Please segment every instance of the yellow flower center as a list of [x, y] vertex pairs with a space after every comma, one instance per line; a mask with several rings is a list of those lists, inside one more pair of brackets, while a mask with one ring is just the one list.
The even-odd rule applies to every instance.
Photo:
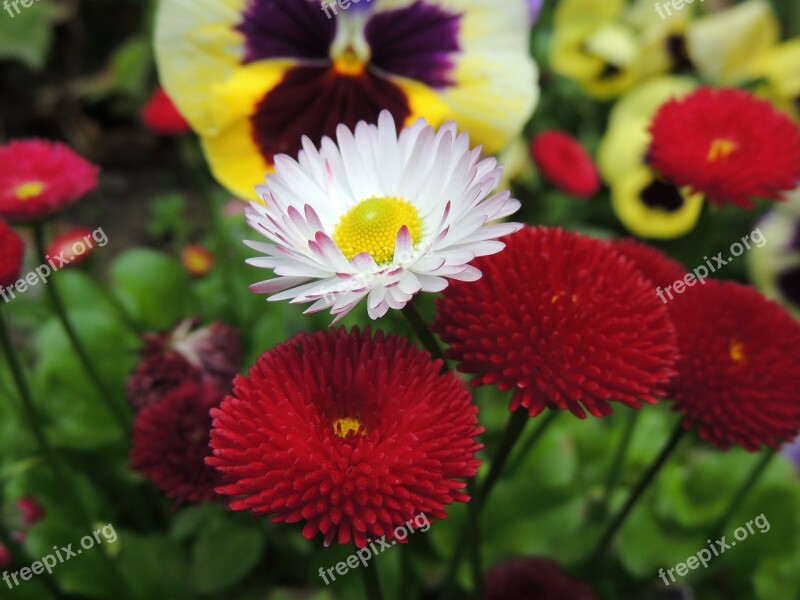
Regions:
[[374, 197], [361, 202], [349, 210], [341, 219], [334, 231], [333, 239], [348, 260], [363, 252], [369, 253], [378, 264], [390, 263], [394, 256], [395, 241], [398, 233], [403, 226], [407, 226], [413, 245], [419, 241], [422, 230], [422, 223], [417, 210], [410, 202], [394, 197]]
[[739, 364], [745, 362], [746, 359], [745, 348], [744, 344], [740, 341], [734, 338], [730, 340], [729, 347], [729, 353], [731, 358], [735, 363]]
[[341, 418], [334, 421], [333, 425], [335, 434], [339, 437], [343, 438], [347, 436], [350, 432], [354, 432], [358, 433], [361, 429], [361, 424], [359, 420], [355, 418]]
[[562, 291], [553, 295], [551, 299], [551, 304], [554, 304], [558, 302], [563, 298], [569, 297], [573, 304], [577, 302], [577, 294], [568, 294], [566, 291]]
[[723, 159], [729, 156], [737, 147], [736, 143], [731, 140], [722, 138], [718, 138], [713, 140], [706, 159], [710, 162], [714, 162], [719, 159]]
[[333, 68], [336, 73], [346, 76], [359, 76], [365, 71], [365, 62], [360, 59], [355, 51], [349, 46], [345, 51], [334, 60]]
[[42, 182], [36, 181], [32, 181], [21, 184], [15, 188], [14, 192], [19, 200], [24, 201], [38, 196], [45, 190], [45, 186]]
[[208, 250], [200, 246], [190, 245], [184, 249], [181, 256], [183, 265], [191, 275], [200, 276], [207, 274], [213, 267], [213, 257]]

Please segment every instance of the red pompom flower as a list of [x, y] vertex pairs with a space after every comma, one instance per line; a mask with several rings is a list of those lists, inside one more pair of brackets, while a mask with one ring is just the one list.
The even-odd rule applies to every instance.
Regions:
[[45, 517], [45, 510], [39, 502], [31, 495], [26, 495], [19, 498], [5, 507], [6, 519], [13, 539], [19, 543], [24, 543], [28, 535], [31, 528]]
[[777, 112], [768, 102], [756, 98], [744, 90], [701, 88], [686, 97], [670, 100], [659, 109], [651, 125], [652, 141], [648, 155], [649, 164], [664, 177], [679, 187], [687, 186], [704, 194], [708, 200], [719, 205], [727, 202], [751, 209], [753, 196], [780, 200], [782, 192], [795, 188], [800, 177], [800, 131], [787, 115]]
[[660, 288], [665, 288], [684, 278], [687, 271], [682, 265], [657, 248], [638, 241], [633, 238], [626, 238], [613, 242], [614, 249], [625, 258], [632, 261], [648, 281], [652, 282], [654, 290]]
[[597, 596], [589, 586], [568, 576], [554, 560], [542, 557], [532, 556], [509, 559], [496, 565], [487, 571], [484, 580], [485, 600], [597, 600]]
[[5, 288], [15, 283], [19, 277], [21, 271], [25, 247], [22, 238], [7, 225], [4, 221], [0, 220], [0, 288]]
[[18, 499], [16, 504], [20, 514], [23, 527], [29, 528], [41, 520], [45, 515], [44, 509], [34, 497], [29, 494]]
[[164, 135], [176, 135], [188, 132], [190, 129], [190, 125], [181, 114], [162, 87], [158, 87], [153, 93], [142, 111], [142, 119], [149, 128], [156, 133]]
[[227, 393], [232, 389], [232, 380], [238, 372], [241, 358], [241, 347], [238, 330], [219, 322], [214, 322], [204, 327], [192, 330], [196, 321], [192, 319], [186, 319], [173, 330], [161, 333], [144, 334], [145, 346], [141, 354], [141, 359], [127, 383], [127, 398], [131, 405], [138, 410], [157, 402], [184, 383], [193, 382], [197, 384], [208, 385]]
[[590, 197], [599, 191], [601, 185], [599, 173], [594, 161], [590, 155], [577, 139], [561, 131], [551, 130], [539, 134], [531, 142], [531, 156], [543, 175], [547, 180], [567, 193], [580, 197]]
[[143, 474], [170, 497], [182, 501], [197, 503], [215, 498], [214, 488], [218, 483], [217, 473], [204, 462], [210, 454], [209, 435], [211, 424], [210, 409], [219, 405], [225, 395], [218, 390], [189, 382], [169, 394], [160, 401], [145, 408], [138, 413], [135, 420], [130, 455], [132, 469]]
[[476, 374], [472, 386], [496, 384], [501, 391], [512, 390], [511, 410], [524, 406], [532, 417], [547, 409], [567, 409], [582, 419], [588, 412], [597, 417], [612, 413], [609, 402], [616, 401], [638, 408], [641, 402], [654, 403], [672, 374], [676, 354], [675, 333], [666, 309], [654, 293], [652, 283], [647, 281], [631, 261], [623, 259], [609, 243], [555, 229], [529, 227], [506, 238], [507, 248], [501, 253], [478, 260], [474, 265], [485, 274], [478, 282], [452, 284], [438, 301], [435, 329], [451, 346], [446, 355], [459, 361], [459, 371]]
[[0, 569], [6, 569], [13, 564], [13, 557], [10, 551], [7, 546], [0, 542]]
[[98, 168], [79, 156], [64, 144], [36, 139], [13, 141], [0, 148], [0, 217], [15, 221], [33, 221], [47, 217], [75, 202], [97, 186]]
[[710, 280], [703, 285], [695, 285], [676, 297], [672, 312], [677, 332], [681, 357], [677, 364], [679, 373], [671, 385], [676, 410], [683, 413], [685, 427], [696, 426], [700, 436], [715, 446], [726, 449], [735, 443], [755, 452], [764, 444], [777, 449], [780, 441], [792, 441], [800, 431], [800, 325], [780, 306], [768, 300], [752, 288], [733, 282]]
[[86, 261], [91, 255], [95, 248], [95, 243], [92, 230], [84, 227], [78, 227], [65, 232], [52, 240], [47, 248], [47, 256], [54, 257], [62, 256], [65, 265], [74, 266]]
[[423, 513], [428, 518], [445, 518], [444, 506], [469, 499], [462, 491], [465, 478], [474, 476], [480, 463], [474, 454], [482, 447], [475, 439], [483, 430], [477, 425], [477, 408], [455, 373], [439, 374], [442, 365], [401, 337], [340, 329], [301, 334], [261, 356], [247, 377], [236, 378], [234, 395], [227, 397], [220, 408], [213, 411], [214, 423], [210, 439], [214, 455], [207, 461], [218, 469], [227, 484], [218, 488], [218, 493], [232, 496], [231, 509], [251, 511], [255, 515], [272, 515], [272, 522], [304, 522], [303, 535], [309, 539], [322, 532], [325, 544], [354, 542], [361, 548], [372, 538], [394, 539], [394, 529]]

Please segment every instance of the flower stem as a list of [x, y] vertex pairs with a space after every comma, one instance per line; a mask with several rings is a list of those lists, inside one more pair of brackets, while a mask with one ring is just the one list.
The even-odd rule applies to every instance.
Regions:
[[625, 504], [617, 513], [607, 527], [596, 546], [594, 551], [590, 556], [589, 562], [599, 557], [604, 552], [618, 530], [622, 525], [642, 494], [653, 480], [668, 458], [677, 447], [687, 430], [683, 426], [682, 421], [679, 421], [667, 442], [655, 460], [649, 467], [631, 491]]
[[640, 412], [637, 410], [631, 409], [628, 413], [622, 438], [619, 443], [616, 450], [612, 465], [607, 478], [603, 497], [600, 503], [600, 507], [604, 514], [606, 514], [610, 500], [611, 495], [617, 485], [632, 437]]
[[[0, 345], [9, 363], [14, 380], [21, 398], [23, 410], [28, 424], [47, 463], [53, 471], [59, 488], [78, 516], [81, 524], [89, 533], [93, 528], [92, 521], [82, 502], [78, 493], [46, 435], [27, 380], [24, 374], [21, 364], [13, 347], [4, 318], [0, 315]], [[103, 560], [111, 567], [111, 559], [102, 551]], [[129, 595], [122, 590], [119, 598], [125, 598]], [[121, 589], [119, 584], [115, 586]]]
[[541, 423], [536, 427], [522, 444], [521, 448], [510, 462], [506, 472], [508, 476], [515, 474], [523, 462], [525, 457], [529, 455], [531, 451], [561, 412], [558, 410], [550, 410], [547, 415], [541, 418]]
[[244, 320], [240, 314], [239, 308], [242, 304], [239, 299], [235, 277], [236, 271], [235, 264], [231, 252], [232, 245], [228, 242], [228, 233], [221, 215], [221, 208], [212, 195], [207, 193], [207, 203], [212, 231], [217, 253], [222, 262], [222, 273], [223, 285], [228, 298], [229, 317], [232, 325], [238, 329], [244, 337], [249, 336], [248, 329], [242, 327]]
[[724, 515], [718, 520], [714, 530], [715, 536], [711, 539], [719, 539], [724, 531], [724, 528], [741, 506], [744, 500], [760, 477], [763, 475], [776, 453], [771, 449], [764, 453], [751, 471], [744, 483], [739, 488]]
[[[0, 544], [4, 545], [10, 553], [12, 557], [12, 564], [16, 566], [21, 564], [23, 558], [26, 554], [21, 546], [9, 535], [2, 529], [0, 529]], [[57, 587], [53, 577], [51, 573], [45, 573], [42, 582], [48, 589], [53, 598], [63, 598]]]
[[383, 596], [380, 585], [378, 572], [377, 571], [377, 565], [374, 563], [361, 569], [366, 595], [368, 600], [382, 600]]
[[[455, 590], [455, 578], [466, 549], [470, 543], [479, 543], [480, 513], [501, 473], [510, 453], [530, 418], [526, 408], [520, 408], [512, 414], [493, 457], [489, 472], [478, 488], [474, 496], [468, 505], [467, 522], [461, 532], [452, 557], [444, 578], [445, 598], [452, 598]], [[474, 582], [476, 589], [480, 590], [482, 577], [479, 550], [474, 550], [472, 556], [473, 563], [472, 567]]]
[[[69, 339], [74, 350], [90, 380], [98, 391], [102, 400], [127, 436], [131, 434], [131, 428], [129, 417], [114, 400], [114, 396], [110, 392], [102, 380], [68, 316], [62, 299], [58, 291], [54, 275], [45, 286], [54, 308], [63, 328]], [[36, 246], [43, 265], [47, 262], [44, 239], [44, 230], [42, 224], [37, 223], [34, 227]]]
[[442, 373], [450, 370], [450, 366], [440, 345], [422, 318], [413, 300], [408, 302], [402, 312], [410, 326], [421, 343], [430, 353], [434, 359], [440, 359], [443, 363]]
[[13, 347], [4, 318], [0, 315], [0, 344], [7, 359], [22, 402], [23, 413], [28, 424], [46, 461], [52, 469], [61, 488], [66, 491], [68, 495], [75, 499], [76, 505], [80, 506], [69, 479], [66, 475], [63, 468], [44, 431], [41, 420], [31, 394], [30, 388], [23, 372], [21, 364]]

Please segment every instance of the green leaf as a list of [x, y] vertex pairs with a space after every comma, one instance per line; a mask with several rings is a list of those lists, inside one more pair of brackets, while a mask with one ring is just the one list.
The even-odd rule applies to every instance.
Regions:
[[[35, 370], [36, 397], [40, 399], [50, 415], [58, 415], [51, 432], [53, 443], [78, 448], [92, 448], [116, 441], [122, 434], [111, 413], [103, 402], [97, 390], [88, 378], [59, 321], [52, 317], [36, 332], [35, 343], [40, 359]], [[83, 310], [69, 311], [70, 319], [101, 377], [114, 395], [112, 400], [122, 406], [124, 399], [124, 382], [137, 359], [133, 351], [139, 344], [138, 338], [108, 314]]]
[[192, 301], [189, 276], [178, 261], [162, 253], [147, 249], [136, 248], [128, 251], [119, 256], [112, 265], [110, 274], [115, 294], [133, 319], [144, 328], [159, 330], [168, 328], [187, 316], [197, 312]]
[[186, 215], [186, 197], [180, 193], [169, 193], [155, 199], [150, 206], [151, 214], [148, 226], [148, 235], [152, 238], [158, 240], [169, 240], [179, 244], [184, 244], [188, 239], [190, 232], [190, 227]]
[[215, 594], [235, 584], [248, 574], [260, 561], [264, 546], [264, 535], [254, 527], [244, 527], [235, 525], [227, 518], [213, 521], [202, 531], [194, 548], [192, 570], [192, 580], [196, 591], [205, 594]]
[[[58, 6], [47, 0], [24, 0], [17, 3], [18, 13], [11, 4], [0, 12], [0, 59], [7, 58], [19, 60], [31, 69], [37, 71], [43, 69], [52, 41], [52, 18], [62, 11]], [[31, 3], [27, 8], [24, 3]]]
[[170, 534], [171, 538], [177, 541], [184, 541], [194, 536], [203, 531], [209, 522], [222, 518], [225, 514], [224, 510], [220, 505], [209, 503], [196, 505], [188, 506], [180, 510], [173, 518]]
[[[118, 589], [116, 575], [109, 569], [103, 554], [106, 550], [106, 543], [102, 536], [103, 544], [98, 544], [93, 540], [93, 546], [87, 549], [81, 548], [81, 539], [87, 535], [91, 536], [92, 532], [85, 531], [72, 524], [67, 524], [49, 516], [32, 528], [26, 540], [26, 550], [30, 556], [43, 558], [50, 555], [57, 564], [52, 569], [53, 576], [57, 581], [60, 589], [68, 593], [90, 598], [104, 599], [114, 597]], [[59, 550], [70, 545], [75, 554], [71, 558], [68, 553]]]
[[144, 97], [146, 90], [147, 80], [150, 73], [152, 61], [152, 54], [150, 45], [146, 37], [140, 36], [127, 41], [115, 51], [111, 64], [111, 69], [114, 76], [114, 88], [119, 91], [125, 92], [133, 96]]
[[[642, 578], [657, 578], [657, 573], [660, 568], [667, 569], [684, 561], [706, 545], [704, 534], [691, 536], [681, 535], [670, 528], [662, 529], [646, 497], [637, 504], [618, 536], [619, 556], [625, 568], [631, 573]], [[697, 577], [697, 571], [690, 571], [689, 579]]]
[[187, 579], [188, 569], [187, 558], [179, 545], [162, 535], [141, 536], [130, 532], [120, 533], [122, 544], [122, 551], [119, 558], [121, 571], [131, 600], [188, 600], [191, 596]]

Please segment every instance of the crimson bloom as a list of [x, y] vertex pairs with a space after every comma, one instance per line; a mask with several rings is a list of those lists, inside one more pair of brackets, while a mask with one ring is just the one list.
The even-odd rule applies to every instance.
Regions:
[[237, 377], [234, 391], [213, 414], [214, 422], [211, 437], [213, 456], [207, 461], [219, 470], [226, 483], [216, 490], [231, 497], [230, 508], [250, 511], [255, 515], [272, 515], [272, 522], [304, 522], [303, 535], [309, 539], [322, 532], [325, 544], [354, 542], [360, 547], [381, 536], [394, 539], [394, 529], [423, 513], [429, 518], [445, 519], [444, 507], [456, 501], [467, 501], [463, 479], [475, 475], [480, 462], [474, 455], [482, 447], [475, 439], [483, 430], [477, 425], [477, 409], [455, 373], [439, 374], [442, 365], [401, 337], [360, 331], [356, 328], [350, 333], [343, 329], [301, 334], [262, 355], [246, 377]]
[[149, 128], [156, 133], [164, 135], [177, 135], [190, 131], [190, 125], [183, 117], [162, 87], [158, 87], [153, 93], [144, 107], [142, 111], [142, 119]]
[[763, 444], [777, 449], [781, 441], [792, 441], [800, 432], [800, 357], [797, 352], [800, 342], [800, 326], [782, 307], [768, 300], [752, 288], [737, 283], [709, 280], [703, 285], [696, 285], [675, 297], [673, 314], [681, 356], [677, 364], [679, 373], [670, 386], [676, 409], [684, 414], [684, 427], [696, 426], [700, 436], [715, 446], [726, 449], [735, 443], [750, 451], [758, 451]]
[[727, 202], [746, 208], [753, 207], [751, 197], [761, 197], [776, 200], [782, 199], [781, 193], [795, 188], [800, 177], [800, 131], [789, 117], [775, 110], [772, 105], [742, 90], [701, 88], [686, 97], [668, 101], [659, 109], [651, 125], [652, 141], [648, 155], [649, 164], [664, 177], [679, 187], [688, 186], [693, 190], [705, 194], [708, 200], [719, 205]]
[[222, 323], [214, 322], [207, 326], [195, 329], [193, 319], [187, 319], [174, 329], [167, 332], [144, 334], [145, 346], [141, 354], [141, 359], [127, 383], [127, 397], [131, 405], [138, 410], [157, 402], [184, 383], [191, 382], [214, 387], [225, 393], [231, 390], [233, 378], [238, 372], [241, 355], [239, 334], [236, 329]]
[[20, 512], [23, 527], [30, 527], [42, 519], [45, 515], [44, 509], [33, 496], [27, 495], [17, 499], [17, 507]]
[[0, 148], [0, 217], [15, 221], [33, 221], [45, 218], [75, 202], [97, 186], [98, 168], [81, 157], [64, 144], [38, 139], [15, 140]]
[[651, 285], [632, 262], [623, 258], [608, 243], [557, 229], [529, 227], [504, 239], [508, 246], [502, 253], [477, 260], [475, 264], [485, 275], [475, 283], [458, 282], [447, 289], [438, 301], [434, 329], [450, 347], [446, 355], [459, 361], [459, 371], [475, 374], [472, 386], [496, 384], [501, 391], [512, 390], [511, 411], [524, 406], [532, 417], [547, 409], [567, 409], [582, 419], [588, 413], [598, 417], [614, 412], [608, 402], [617, 401], [639, 409], [641, 402], [654, 403], [672, 374], [676, 354], [675, 332], [665, 307], [656, 296]]
[[136, 415], [130, 457], [132, 469], [143, 474], [171, 498], [196, 503], [215, 499], [214, 489], [218, 481], [216, 472], [205, 463], [206, 456], [210, 455], [209, 436], [211, 425], [210, 409], [219, 405], [225, 395], [216, 388], [190, 383], [183, 385], [156, 403], [146, 407]]
[[597, 600], [597, 596], [589, 586], [568, 576], [554, 560], [542, 557], [532, 556], [509, 559], [496, 565], [487, 571], [484, 581], [484, 600]]
[[561, 131], [551, 130], [537, 135], [531, 142], [531, 156], [543, 175], [547, 180], [567, 193], [580, 197], [590, 197], [599, 191], [601, 185], [599, 173], [594, 161], [590, 155], [577, 139]]
[[633, 262], [642, 274], [651, 282], [655, 288], [665, 288], [684, 278], [687, 271], [682, 265], [657, 248], [630, 238], [626, 238], [614, 242], [613, 247], [617, 252]]
[[29, 495], [24, 495], [6, 508], [9, 527], [12, 531], [12, 536], [15, 541], [22, 543], [26, 540], [29, 531], [31, 527], [43, 519], [45, 515], [45, 510], [33, 496]]
[[64, 264], [71, 266], [77, 265], [87, 260], [96, 248], [92, 242], [93, 230], [83, 227], [78, 227], [67, 231], [53, 239], [47, 247], [47, 255], [52, 257], [63, 256]]
[[13, 284], [18, 278], [21, 271], [25, 247], [22, 238], [13, 231], [4, 221], [0, 220], [0, 288], [4, 288]]
[[9, 567], [13, 564], [13, 557], [10, 551], [7, 546], [0, 542], [0, 569], [5, 569]]

